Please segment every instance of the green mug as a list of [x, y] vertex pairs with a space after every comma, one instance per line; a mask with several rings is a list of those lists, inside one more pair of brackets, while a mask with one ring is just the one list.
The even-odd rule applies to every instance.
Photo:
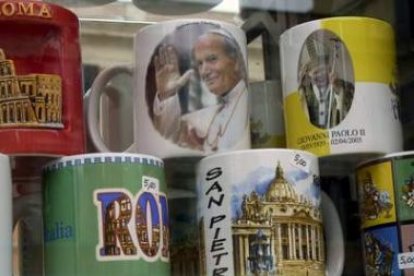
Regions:
[[45, 275], [150, 275], [169, 275], [169, 223], [163, 160], [148, 155], [117, 153], [103, 153], [101, 154], [87, 154], [64, 157], [46, 166], [43, 171], [44, 199], [45, 269]]

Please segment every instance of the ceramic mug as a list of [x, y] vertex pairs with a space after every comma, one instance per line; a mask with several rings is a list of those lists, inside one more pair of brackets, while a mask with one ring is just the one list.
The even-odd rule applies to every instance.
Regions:
[[134, 150], [163, 158], [189, 156], [201, 156], [220, 151], [239, 149], [245, 149], [250, 147], [248, 112], [246, 49], [245, 33], [239, 28], [224, 22], [201, 20], [177, 20], [163, 22], [146, 27], [137, 32], [135, 39], [135, 48], [136, 64], [134, 70], [126, 66], [118, 66], [102, 71], [95, 80], [91, 89], [87, 119], [89, 132], [92, 141], [100, 151], [109, 151], [97, 130], [96, 110], [103, 87], [116, 74], [127, 72], [134, 76], [134, 115], [128, 123], [134, 124]]
[[402, 150], [402, 130], [399, 114], [399, 105], [396, 89], [396, 60], [394, 35], [392, 26], [380, 20], [362, 17], [333, 17], [304, 23], [285, 31], [280, 38], [280, 47], [287, 143], [287, 147], [309, 151], [321, 157], [331, 157], [343, 160], [384, 154]]
[[0, 228], [0, 234], [2, 238], [0, 245], [0, 249], [2, 253], [0, 257], [0, 270], [6, 275], [12, 275], [12, 265], [13, 261], [12, 254], [12, 193], [11, 167], [8, 155], [0, 154], [0, 176], [2, 193], [1, 194], [0, 207], [2, 211], [1, 221]]
[[[326, 195], [321, 202], [321, 193], [319, 183], [318, 161], [315, 155], [302, 151], [282, 149], [256, 149], [216, 154], [205, 158], [200, 161], [197, 174], [199, 226], [200, 236], [200, 275], [247, 275], [259, 273], [290, 275], [324, 275], [326, 270], [329, 275], [338, 275], [342, 273], [344, 258], [344, 246], [341, 226], [338, 215], [334, 206]], [[323, 229], [325, 229], [327, 245], [327, 253], [325, 247]]]
[[361, 238], [364, 251], [364, 268], [367, 275], [414, 275], [414, 239], [412, 234], [414, 230], [414, 151], [390, 154], [383, 157], [367, 161], [359, 165], [356, 171], [356, 177], [358, 189], [361, 223]]
[[46, 166], [43, 174], [44, 196], [45, 275], [103, 275], [107, 274], [134, 275], [138, 272], [145, 274], [169, 275], [169, 223], [163, 163], [160, 159], [151, 156], [136, 154], [110, 153], [106, 154], [89, 154], [64, 157]]
[[79, 20], [74, 13], [62, 7], [44, 2], [11, 0], [0, 2], [0, 35], [2, 39], [0, 43], [0, 59], [1, 63], [0, 84], [0, 152], [6, 153], [10, 155], [21, 155], [60, 156], [81, 153], [85, 152], [85, 136], [82, 109], [82, 79], [79, 37]]
[[262, 81], [250, 83], [249, 88], [250, 123], [251, 145], [252, 148], [285, 148], [286, 144], [284, 120], [283, 109], [282, 90], [280, 81], [272, 80], [265, 81]]

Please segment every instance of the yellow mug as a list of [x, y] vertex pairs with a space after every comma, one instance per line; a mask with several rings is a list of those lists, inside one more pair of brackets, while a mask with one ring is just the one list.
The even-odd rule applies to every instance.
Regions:
[[396, 61], [393, 28], [387, 23], [377, 19], [362, 17], [334, 17], [304, 23], [287, 30], [281, 35], [280, 42], [282, 77], [287, 147], [309, 151], [320, 157], [338, 157], [342, 160], [354, 161], [373, 155], [379, 155], [402, 150], [402, 130], [399, 114], [399, 104], [396, 92]]

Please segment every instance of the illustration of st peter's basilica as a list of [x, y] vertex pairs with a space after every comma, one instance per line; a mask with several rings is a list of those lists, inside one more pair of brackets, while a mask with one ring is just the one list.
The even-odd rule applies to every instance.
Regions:
[[233, 222], [232, 227], [235, 275], [324, 275], [325, 271], [324, 263], [325, 259], [321, 217], [319, 209], [307, 198], [297, 193], [292, 185], [285, 179], [282, 167], [278, 163], [275, 177], [267, 188], [265, 194], [261, 195], [254, 191], [244, 195], [241, 205], [241, 211]]

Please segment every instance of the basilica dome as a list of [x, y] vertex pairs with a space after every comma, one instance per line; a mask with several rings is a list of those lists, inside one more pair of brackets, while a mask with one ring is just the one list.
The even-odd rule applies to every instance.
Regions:
[[276, 173], [275, 177], [270, 184], [265, 195], [267, 202], [288, 202], [297, 203], [300, 201], [299, 197], [296, 192], [292, 185], [284, 178], [284, 173], [279, 161], [276, 168]]

